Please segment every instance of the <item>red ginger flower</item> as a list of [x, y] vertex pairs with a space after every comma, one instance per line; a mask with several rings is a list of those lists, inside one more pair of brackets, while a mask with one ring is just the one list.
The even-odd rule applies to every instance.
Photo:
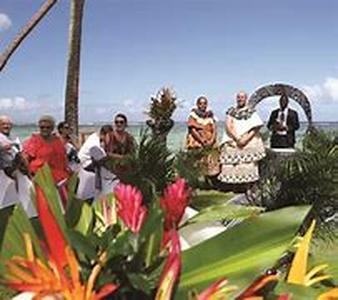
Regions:
[[181, 249], [178, 232], [174, 229], [171, 229], [168, 233], [170, 242], [169, 247], [169, 253], [162, 271], [158, 288], [155, 298], [155, 300], [168, 300], [172, 299], [172, 297], [175, 285], [178, 280], [180, 274], [181, 268]]
[[118, 215], [123, 221], [123, 222], [132, 232], [137, 233], [139, 232], [145, 219], [147, 212], [146, 208], [142, 205], [143, 199], [141, 192], [136, 188], [130, 185], [126, 185], [121, 183], [116, 187], [114, 191], [117, 202], [117, 211]]
[[230, 293], [237, 289], [237, 287], [235, 286], [229, 286], [227, 285], [228, 283], [227, 279], [223, 278], [219, 280], [210, 285], [209, 287], [204, 290], [198, 295], [197, 296], [197, 300], [202, 300], [223, 299], [229, 299], [227, 298], [229, 294]]
[[44, 193], [40, 187], [36, 183], [35, 187], [36, 195], [36, 203], [37, 211], [47, 244], [48, 248], [48, 252], [52, 258], [56, 263], [58, 268], [62, 269], [67, 263], [65, 248], [66, 249], [67, 242], [63, 233], [58, 223], [49, 206], [46, 198]]
[[165, 230], [168, 230], [172, 228], [177, 228], [177, 227], [183, 216], [185, 210], [189, 203], [191, 195], [191, 188], [187, 184], [184, 178], [179, 178], [172, 184], [166, 187], [163, 197], [160, 200], [160, 204], [165, 213]]

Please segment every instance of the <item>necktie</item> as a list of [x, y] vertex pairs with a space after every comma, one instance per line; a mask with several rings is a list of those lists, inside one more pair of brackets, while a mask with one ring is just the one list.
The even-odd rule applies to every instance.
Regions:
[[285, 115], [284, 111], [281, 111], [280, 117], [280, 121], [283, 123], [285, 120]]

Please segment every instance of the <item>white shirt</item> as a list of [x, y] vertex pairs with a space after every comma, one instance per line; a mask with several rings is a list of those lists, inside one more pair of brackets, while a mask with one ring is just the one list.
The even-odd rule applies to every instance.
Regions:
[[[287, 126], [287, 120], [289, 108], [287, 107], [282, 111], [280, 108], [279, 110], [277, 118], [277, 122], [280, 122], [278, 123], [285, 127]], [[285, 135], [287, 134], [287, 130], [279, 130], [278, 129], [277, 134], [281, 135]], [[282, 119], [282, 112], [284, 112], [284, 119]]]

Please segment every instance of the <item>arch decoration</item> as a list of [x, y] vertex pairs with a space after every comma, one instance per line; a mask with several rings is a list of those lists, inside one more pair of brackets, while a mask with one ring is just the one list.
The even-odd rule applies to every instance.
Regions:
[[312, 111], [310, 102], [306, 95], [299, 89], [287, 84], [278, 83], [276, 84], [272, 84], [264, 86], [258, 89], [250, 96], [249, 100], [249, 104], [254, 107], [266, 98], [274, 96], [280, 96], [284, 94], [288, 96], [291, 99], [298, 103], [302, 108], [305, 114], [308, 121], [308, 128], [313, 128], [312, 121]]

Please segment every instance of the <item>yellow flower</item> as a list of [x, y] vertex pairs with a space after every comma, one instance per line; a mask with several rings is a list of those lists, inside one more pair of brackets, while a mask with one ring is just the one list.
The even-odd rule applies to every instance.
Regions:
[[322, 294], [318, 297], [318, 300], [337, 300], [338, 298], [338, 288], [334, 288]]
[[317, 266], [313, 268], [307, 273], [307, 265], [309, 250], [310, 243], [311, 239], [315, 226], [315, 220], [313, 220], [310, 227], [305, 234], [299, 244], [293, 260], [291, 266], [288, 276], [287, 281], [289, 283], [297, 284], [307, 286], [309, 286], [331, 277], [332, 276], [326, 275], [317, 275], [322, 271], [328, 267], [328, 265], [324, 264]]
[[38, 299], [47, 295], [58, 295], [61, 299], [68, 300], [98, 300], [117, 289], [118, 285], [110, 284], [106, 285], [99, 293], [94, 292], [94, 284], [102, 268], [102, 266], [106, 261], [106, 252], [100, 256], [99, 261], [94, 267], [86, 284], [82, 284], [79, 271], [80, 266], [74, 253], [67, 244], [65, 251], [67, 266], [63, 269], [58, 268], [56, 264], [51, 258], [44, 263], [34, 255], [32, 243], [30, 236], [24, 232], [24, 236], [26, 251], [26, 258], [18, 257], [14, 257], [6, 262], [7, 273], [3, 275], [2, 282], [13, 289], [23, 292], [24, 291], [34, 292], [36, 294], [35, 298]]

